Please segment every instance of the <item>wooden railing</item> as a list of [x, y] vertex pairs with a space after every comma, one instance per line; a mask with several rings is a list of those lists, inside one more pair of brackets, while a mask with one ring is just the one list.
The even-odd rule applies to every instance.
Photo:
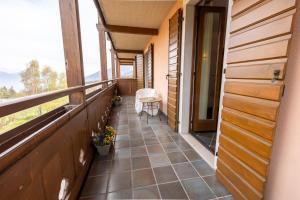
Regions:
[[137, 88], [137, 79], [131, 78], [123, 78], [121, 79], [117, 79], [118, 86], [118, 90], [120, 95], [129, 96], [135, 96], [135, 95]]
[[86, 95], [84, 102], [78, 105], [67, 105], [56, 109], [6, 133], [0, 135], [0, 199], [63, 199], [68, 197], [70, 199], [76, 199], [82, 183], [93, 155], [93, 149], [91, 143], [91, 134], [104, 128], [108, 118], [111, 107], [111, 100], [116, 87], [116, 81], [110, 80], [88, 85], [70, 88], [54, 92], [27, 97], [13, 101], [0, 104], [0, 117], [4, 116], [68, 95], [80, 92], [85, 94], [87, 89], [102, 86]]

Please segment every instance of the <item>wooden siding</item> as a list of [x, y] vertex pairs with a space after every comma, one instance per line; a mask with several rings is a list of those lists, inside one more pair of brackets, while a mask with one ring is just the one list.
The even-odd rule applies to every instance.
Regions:
[[154, 45], [152, 44], [151, 43], [147, 50], [144, 57], [145, 59], [144, 66], [145, 64], [144, 70], [145, 68], [145, 75], [144, 73], [145, 79], [144, 78], [145, 83], [145, 87], [152, 88], [154, 87], [154, 61]]
[[172, 17], [169, 21], [169, 43], [168, 66], [168, 104], [167, 108], [168, 124], [173, 130], [177, 131], [178, 127], [179, 97], [180, 78], [180, 74], [181, 42], [182, 18], [182, 12], [180, 8]]
[[137, 90], [140, 89], [144, 88], [144, 71], [143, 56], [142, 54], [138, 54], [136, 57], [136, 61], [137, 75]]
[[268, 171], [272, 149], [273, 137], [275, 130], [279, 107], [284, 87], [284, 77], [286, 68], [289, 45], [292, 35], [292, 31], [293, 17], [296, 11], [295, 5], [297, 0], [271, 0], [267, 1], [259, 0], [242, 0], [234, 2], [232, 9], [232, 19], [230, 33], [229, 46], [226, 75], [224, 91], [221, 130], [219, 150], [217, 166], [217, 178], [223, 183], [236, 199], [263, 199], [265, 185], [268, 178]]

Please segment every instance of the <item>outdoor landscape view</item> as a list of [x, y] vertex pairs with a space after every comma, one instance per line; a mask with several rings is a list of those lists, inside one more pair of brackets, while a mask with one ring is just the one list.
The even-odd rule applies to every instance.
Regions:
[[[19, 0], [17, 4], [15, 1], [1, 1], [0, 12], [0, 18], [9, 20], [2, 20], [0, 29], [0, 104], [19, 98], [23, 98], [26, 96], [63, 89], [67, 87], [64, 53], [58, 0]], [[81, 33], [84, 68], [86, 83], [100, 80], [100, 61], [98, 41], [98, 33], [95, 25], [98, 21], [96, 9], [92, 1], [78, 0], [79, 4], [81, 25]], [[67, 96], [5, 117], [0, 118], [0, 134], [12, 129], [56, 108], [68, 103], [69, 100]]]
[[[57, 90], [67, 88], [67, 84], [64, 53], [60, 16], [58, 0], [19, 0], [17, 4], [15, 1], [1, 1], [0, 12], [0, 18], [9, 20], [2, 20], [0, 30], [0, 104], [4, 104], [17, 98], [24, 98], [24, 97]], [[96, 26], [98, 22], [98, 13], [92, 1], [79, 0], [80, 25], [84, 71], [86, 84], [101, 80], [100, 75], [100, 60], [98, 32]], [[69, 101], [68, 96], [24, 110], [14, 114], [0, 118], [0, 134], [4, 133], [39, 116], [68, 103]], [[107, 58], [107, 67], [108, 79], [112, 79], [112, 71], [110, 50], [112, 47], [110, 41], [107, 40], [106, 46]], [[122, 77], [132, 77], [133, 69], [124, 67], [121, 70]]]
[[[11, 74], [3, 72], [0, 72], [0, 102], [10, 101], [16, 98], [37, 94], [44, 92], [48, 92], [60, 89], [63, 89], [67, 87], [66, 76], [64, 72], [58, 73], [49, 66], [45, 66], [41, 68], [37, 60], [31, 60], [26, 67], [24, 71], [15, 74]], [[63, 105], [68, 103], [68, 97], [64, 97], [59, 99], [19, 112], [5, 117], [0, 118], [0, 133], [6, 132], [11, 129], [28, 121]]]

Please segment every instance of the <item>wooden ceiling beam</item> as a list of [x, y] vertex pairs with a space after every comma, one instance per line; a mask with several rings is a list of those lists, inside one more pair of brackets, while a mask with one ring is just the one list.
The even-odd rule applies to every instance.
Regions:
[[107, 29], [105, 30], [110, 32], [125, 33], [134, 34], [149, 35], [158, 35], [158, 29], [149, 28], [139, 27], [122, 26], [120, 25], [112, 25], [106, 24], [104, 28]]
[[119, 60], [128, 61], [134, 61], [136, 59], [132, 58], [119, 58]]
[[126, 63], [120, 62], [120, 65], [133, 65], [133, 63]]
[[143, 50], [139, 50], [125, 49], [115, 49], [115, 52], [120, 53], [126, 53], [139, 54], [143, 54]]

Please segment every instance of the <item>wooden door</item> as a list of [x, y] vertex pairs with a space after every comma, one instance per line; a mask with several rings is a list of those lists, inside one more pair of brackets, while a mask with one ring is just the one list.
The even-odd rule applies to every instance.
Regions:
[[195, 59], [196, 59], [194, 72], [194, 85], [192, 125], [192, 132], [207, 131], [216, 131], [217, 129], [218, 114], [219, 108], [220, 90], [222, 73], [224, 46], [224, 40], [225, 8], [221, 7], [207, 7], [199, 6], [197, 10], [197, 18], [196, 41]]
[[288, 59], [289, 45], [292, 35], [292, 23], [294, 15], [296, 11], [295, 4], [296, 0], [273, 0], [262, 2], [258, 0], [250, 2], [244, 0], [234, 1], [232, 9], [232, 19], [230, 31], [229, 48], [227, 61], [228, 65], [226, 72], [226, 78], [224, 91], [221, 130], [219, 141], [217, 169], [217, 177], [233, 195], [237, 199], [263, 199], [265, 186], [268, 178], [268, 172], [270, 161], [274, 136], [279, 108], [284, 86], [284, 76]]
[[136, 79], [137, 77], [137, 90], [140, 89], [144, 88], [144, 73], [143, 56], [142, 54], [138, 54], [136, 57], [136, 63], [137, 75]]
[[167, 74], [168, 82], [168, 101], [167, 108], [168, 124], [173, 130], [177, 131], [178, 127], [179, 98], [180, 78], [181, 53], [181, 43], [182, 21], [182, 11], [180, 8], [172, 17], [169, 21], [169, 43], [168, 66], [168, 76]]
[[145, 81], [145, 87], [148, 88], [152, 88], [154, 87], [153, 82], [154, 84], [154, 73], [153, 69], [154, 69], [153, 65], [154, 65], [153, 61], [154, 57], [154, 46], [152, 43], [148, 48], [146, 52], [144, 58], [145, 56]]

